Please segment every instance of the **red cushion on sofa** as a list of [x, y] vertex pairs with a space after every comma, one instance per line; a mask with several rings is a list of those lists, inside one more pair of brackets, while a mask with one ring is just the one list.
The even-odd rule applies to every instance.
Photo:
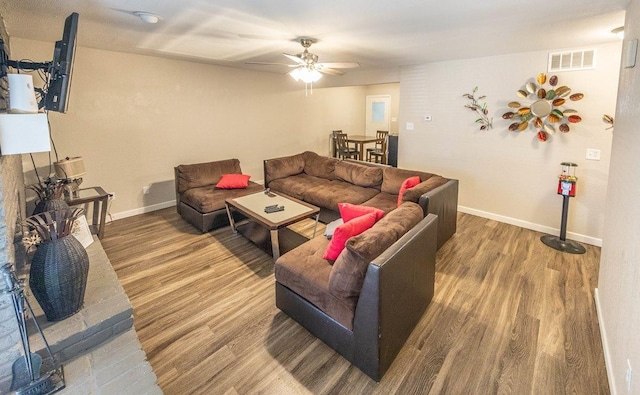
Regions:
[[339, 203], [338, 205], [341, 217], [345, 223], [353, 219], [369, 213], [374, 213], [376, 222], [380, 219], [385, 215], [384, 211], [374, 207], [368, 206], [364, 206], [347, 203]]
[[238, 189], [247, 188], [249, 180], [251, 176], [242, 174], [223, 174], [220, 180], [216, 185], [216, 188], [225, 189]]
[[419, 176], [413, 176], [415, 177], [410, 177], [406, 179], [405, 180], [402, 184], [398, 194], [398, 200], [397, 204], [399, 207], [402, 203], [402, 198], [405, 191], [421, 183]]
[[332, 260], [336, 260], [344, 248], [347, 240], [352, 237], [360, 234], [373, 226], [376, 221], [376, 217], [374, 213], [369, 213], [356, 218], [337, 227], [334, 232], [333, 236], [323, 256], [323, 259]]

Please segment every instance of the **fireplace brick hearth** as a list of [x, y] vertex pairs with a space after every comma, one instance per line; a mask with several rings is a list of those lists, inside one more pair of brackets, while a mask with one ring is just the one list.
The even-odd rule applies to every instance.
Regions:
[[[66, 387], [60, 394], [79, 394], [96, 393], [109, 394], [116, 393], [149, 394], [162, 393], [156, 382], [156, 377], [146, 358], [133, 326], [133, 312], [131, 304], [112, 267], [98, 239], [94, 237], [94, 241], [87, 249], [90, 264], [83, 308], [76, 314], [64, 320], [56, 322], [48, 322], [33, 295], [26, 289], [27, 297], [53, 353], [64, 366]], [[45, 347], [34, 325], [29, 327], [30, 339], [33, 349], [42, 355], [46, 355]]]

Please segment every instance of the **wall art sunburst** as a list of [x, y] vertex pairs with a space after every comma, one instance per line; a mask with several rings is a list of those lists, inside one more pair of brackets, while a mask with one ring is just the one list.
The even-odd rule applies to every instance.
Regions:
[[584, 98], [584, 93], [571, 93], [571, 89], [566, 85], [558, 86], [558, 77], [554, 75], [547, 79], [546, 73], [540, 73], [535, 80], [527, 83], [524, 88], [517, 91], [517, 96], [530, 102], [522, 104], [518, 101], [512, 101], [507, 105], [513, 110], [503, 114], [503, 119], [515, 121], [509, 125], [509, 131], [516, 132], [521, 132], [531, 128], [537, 131], [537, 137], [539, 141], [544, 142], [558, 130], [563, 133], [568, 133], [571, 129], [570, 124], [580, 123], [582, 119], [576, 110], [567, 106]]

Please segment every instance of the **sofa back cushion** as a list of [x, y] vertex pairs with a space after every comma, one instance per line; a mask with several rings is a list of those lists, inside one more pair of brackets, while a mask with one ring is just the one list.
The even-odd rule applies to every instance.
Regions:
[[383, 170], [383, 177], [381, 187], [382, 192], [398, 195], [398, 194], [403, 182], [408, 178], [415, 176], [419, 176], [421, 182], [425, 181], [434, 175], [432, 174], [419, 171], [401, 169], [390, 167], [385, 167]]
[[179, 193], [184, 193], [187, 189], [209, 186], [213, 186], [219, 182], [223, 174], [242, 174], [238, 158], [218, 161], [185, 165], [178, 165], [178, 189]]
[[387, 214], [372, 227], [359, 235], [351, 238], [346, 243], [345, 248], [334, 262], [329, 279], [329, 292], [338, 298], [342, 299], [351, 306], [355, 308], [369, 263], [377, 257], [423, 219], [423, 211], [420, 206], [412, 202], [404, 202], [401, 206]]
[[330, 180], [335, 180], [335, 167], [338, 160], [337, 158], [333, 158], [321, 156], [313, 152], [308, 151], [303, 153], [305, 157], [304, 173], [308, 175]]
[[345, 181], [355, 185], [367, 188], [370, 187], [374, 187], [379, 189], [383, 176], [383, 168], [376, 166], [368, 166], [346, 161], [338, 161], [335, 166], [335, 173], [336, 179]]
[[266, 160], [264, 165], [265, 167], [265, 183], [267, 184], [271, 181], [302, 173], [305, 167], [305, 153], [285, 157]]

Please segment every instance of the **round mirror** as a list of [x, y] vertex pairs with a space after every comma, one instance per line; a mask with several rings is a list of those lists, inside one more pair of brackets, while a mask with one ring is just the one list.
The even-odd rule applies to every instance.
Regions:
[[543, 118], [544, 117], [548, 116], [551, 112], [552, 108], [552, 104], [548, 101], [543, 99], [535, 102], [530, 106], [531, 113], [537, 117]]

